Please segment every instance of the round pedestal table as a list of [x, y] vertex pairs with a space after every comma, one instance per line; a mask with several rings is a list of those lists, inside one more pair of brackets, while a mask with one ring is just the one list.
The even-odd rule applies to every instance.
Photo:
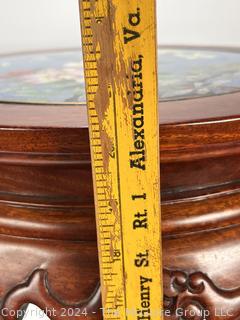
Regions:
[[[0, 183], [0, 297], [2, 310], [12, 311], [3, 313], [3, 319], [15, 319], [13, 311], [30, 302], [45, 310], [51, 319], [101, 319], [98, 263], [94, 206], [84, 86], [83, 71], [80, 51], [76, 50], [57, 51], [0, 56]], [[240, 315], [240, 51], [232, 49], [161, 47], [159, 51], [159, 69], [161, 172], [162, 221], [164, 279], [164, 304], [167, 319], [238, 319]], [[87, 316], [79, 314], [87, 309]]]

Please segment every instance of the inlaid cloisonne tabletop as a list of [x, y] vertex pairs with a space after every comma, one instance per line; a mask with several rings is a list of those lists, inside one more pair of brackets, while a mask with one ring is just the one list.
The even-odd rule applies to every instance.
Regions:
[[[82, 59], [80, 50], [71, 50], [67, 51], [47, 52], [5, 56], [0, 57], [0, 100], [12, 102], [53, 103], [76, 103], [85, 101], [84, 79]], [[159, 48], [159, 88], [160, 98], [162, 101], [194, 98], [224, 94], [239, 91], [240, 87], [240, 51], [219, 51], [211, 49], [205, 50], [189, 48]]]

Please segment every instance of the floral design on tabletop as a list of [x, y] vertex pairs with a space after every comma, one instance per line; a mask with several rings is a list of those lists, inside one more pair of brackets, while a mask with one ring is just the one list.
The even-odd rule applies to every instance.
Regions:
[[[10, 102], [77, 103], [85, 101], [84, 75], [81, 54], [80, 50], [72, 50], [44, 53], [39, 53], [4, 56], [0, 57], [0, 100]], [[161, 48], [159, 51], [159, 89], [160, 99], [164, 101], [184, 99], [223, 94], [238, 91], [240, 90], [240, 52], [227, 52], [221, 51], [194, 49]]]

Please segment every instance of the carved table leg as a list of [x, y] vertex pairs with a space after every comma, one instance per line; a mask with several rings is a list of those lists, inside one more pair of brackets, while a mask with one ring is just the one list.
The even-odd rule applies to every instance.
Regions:
[[169, 315], [171, 314], [173, 318], [186, 319], [221, 319], [225, 320], [238, 319], [240, 316], [240, 288], [229, 290], [219, 289], [208, 276], [200, 272], [189, 274], [181, 271], [164, 269], [165, 284], [168, 288], [168, 292], [165, 296], [164, 303], [166, 309], [169, 310]]
[[70, 305], [65, 304], [56, 298], [50, 291], [46, 270], [39, 269], [39, 270], [34, 271], [27, 281], [17, 286], [8, 292], [3, 304], [2, 309], [3, 318], [7, 320], [16, 320], [16, 316], [23, 305], [30, 302], [36, 305], [41, 309], [52, 319], [60, 320], [65, 318], [75, 320], [85, 318], [85, 313], [88, 315], [86, 319], [101, 319], [100, 312], [100, 289], [99, 285], [88, 299], [78, 304]]
[[75, 320], [80, 319], [101, 319], [100, 298], [100, 291], [98, 283], [99, 278], [98, 273], [97, 248], [95, 242], [77, 242], [56, 240], [30, 239], [4, 236], [0, 235], [0, 256], [3, 257], [0, 266], [1, 279], [0, 283], [1, 303], [1, 313], [3, 320], [16, 320], [19, 313], [22, 314], [21, 307], [28, 303], [34, 304], [44, 311], [49, 318], [58, 320], [67, 319]]

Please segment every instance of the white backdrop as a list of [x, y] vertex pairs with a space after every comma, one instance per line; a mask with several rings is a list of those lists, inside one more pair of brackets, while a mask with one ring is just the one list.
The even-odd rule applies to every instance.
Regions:
[[[78, 47], [80, 44], [79, 29], [78, 0], [0, 0], [0, 53], [6, 52], [32, 50], [49, 48]], [[158, 42], [164, 44], [186, 44], [209, 45], [232, 46], [240, 46], [240, 25], [239, 20], [240, 4], [240, 0], [157, 0], [158, 12]]]

